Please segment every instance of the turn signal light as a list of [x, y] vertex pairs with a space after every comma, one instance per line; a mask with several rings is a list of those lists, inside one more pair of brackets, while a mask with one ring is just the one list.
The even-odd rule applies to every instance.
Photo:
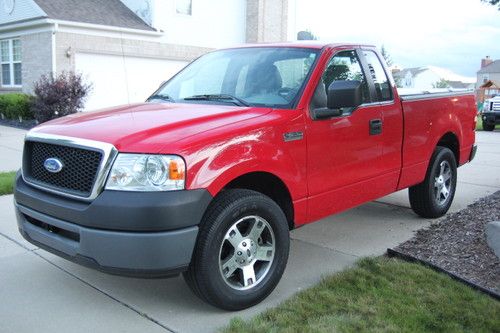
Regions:
[[169, 164], [169, 179], [172, 180], [184, 180], [184, 176], [185, 177], [183, 168], [179, 168], [177, 162], [175, 161], [171, 161]]

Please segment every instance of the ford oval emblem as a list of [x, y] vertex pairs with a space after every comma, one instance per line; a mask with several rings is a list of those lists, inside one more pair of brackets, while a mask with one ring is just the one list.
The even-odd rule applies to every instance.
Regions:
[[44, 163], [44, 167], [48, 172], [53, 173], [57, 173], [61, 171], [63, 167], [63, 163], [58, 159], [56, 158], [47, 158]]

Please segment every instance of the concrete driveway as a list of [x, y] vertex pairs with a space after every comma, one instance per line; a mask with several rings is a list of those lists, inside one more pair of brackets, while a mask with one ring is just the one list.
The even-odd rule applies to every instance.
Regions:
[[[78, 266], [39, 249], [24, 241], [17, 232], [12, 205], [12, 196], [0, 196], [0, 332], [26, 332], [39, 331], [62, 332], [137, 332], [210, 332], [225, 325], [235, 316], [249, 318], [269, 307], [275, 306], [295, 293], [316, 283], [325, 275], [347, 268], [362, 256], [383, 254], [387, 247], [392, 247], [410, 238], [415, 231], [430, 224], [431, 220], [418, 218], [409, 208], [406, 191], [399, 192], [293, 231], [289, 263], [282, 280], [274, 292], [261, 304], [245, 311], [230, 313], [219, 310], [200, 301], [190, 292], [181, 278], [150, 280], [126, 278], [108, 275]], [[500, 189], [500, 133], [479, 132], [476, 137], [480, 147], [475, 161], [459, 169], [459, 183], [452, 211], [460, 210], [477, 199]], [[17, 153], [21, 146], [14, 146], [0, 151], [2, 163], [11, 158], [3, 153], [12, 150], [12, 161], [21, 161]], [[4, 148], [3, 136], [10, 131], [0, 126], [0, 149]], [[17, 144], [23, 137], [20, 131], [16, 140], [12, 136], [8, 141]]]

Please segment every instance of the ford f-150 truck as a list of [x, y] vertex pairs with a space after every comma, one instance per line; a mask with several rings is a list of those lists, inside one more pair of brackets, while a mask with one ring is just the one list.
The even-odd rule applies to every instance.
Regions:
[[402, 189], [409, 188], [409, 199], [414, 212], [426, 218], [436, 218], [446, 213], [454, 197], [457, 181], [457, 167], [473, 159], [476, 150], [475, 139], [476, 112], [474, 95], [456, 92], [399, 96], [394, 81], [376, 49], [372, 46], [299, 42], [295, 43], [256, 45], [213, 51], [197, 59], [160, 87], [146, 102], [64, 117], [38, 126], [26, 134], [22, 166], [15, 183], [15, 205], [20, 232], [29, 242], [74, 262], [114, 274], [145, 277], [163, 277], [182, 273], [193, 292], [207, 302], [227, 310], [243, 309], [261, 301], [275, 288], [283, 273], [288, 259], [290, 230]]

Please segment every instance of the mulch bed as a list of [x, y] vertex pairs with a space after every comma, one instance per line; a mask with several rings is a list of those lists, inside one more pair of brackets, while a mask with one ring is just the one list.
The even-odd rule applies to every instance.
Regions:
[[500, 293], [500, 260], [487, 244], [485, 230], [487, 222], [500, 220], [500, 191], [481, 199], [462, 210], [448, 215], [426, 229], [419, 230], [414, 237], [408, 241], [397, 246], [395, 250], [412, 257], [425, 261], [472, 283], [496, 293]]
[[0, 125], [4, 126], [8, 126], [22, 129], [26, 129], [28, 130], [36, 126], [37, 124], [36, 120], [25, 120], [22, 122], [17, 121], [19, 120], [5, 119], [1, 119], [0, 117]]

